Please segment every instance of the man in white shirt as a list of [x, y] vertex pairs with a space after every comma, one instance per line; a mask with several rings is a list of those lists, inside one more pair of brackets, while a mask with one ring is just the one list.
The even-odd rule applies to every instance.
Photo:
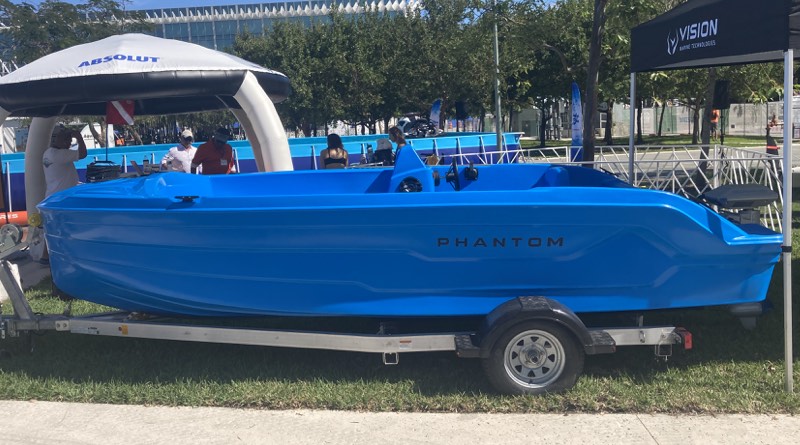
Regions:
[[[63, 127], [57, 127], [51, 138], [51, 146], [44, 152], [42, 160], [46, 185], [45, 197], [74, 186], [80, 182], [74, 162], [83, 159], [87, 156], [86, 144], [79, 132]], [[71, 149], [73, 138], [77, 139], [77, 150]]]
[[[79, 131], [74, 131], [60, 125], [54, 131], [51, 137], [50, 147], [43, 153], [42, 162], [46, 186], [45, 197], [79, 184], [79, 177], [74, 162], [87, 157], [87, 149], [84, 141]], [[29, 252], [34, 260], [45, 264], [49, 262], [49, 256], [41, 227], [33, 226], [29, 230], [28, 235], [30, 243]], [[77, 149], [72, 149], [74, 137], [77, 141]]]
[[193, 138], [193, 133], [187, 129], [181, 132], [180, 137], [180, 141], [178, 145], [171, 148], [161, 161], [161, 171], [170, 171], [190, 173], [192, 160], [196, 152], [196, 147], [192, 146]]

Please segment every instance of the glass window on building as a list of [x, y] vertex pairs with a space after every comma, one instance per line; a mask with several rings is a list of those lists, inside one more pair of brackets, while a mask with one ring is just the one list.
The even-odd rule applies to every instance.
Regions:
[[217, 50], [225, 50], [230, 49], [233, 45], [235, 41], [235, 36], [217, 36], [216, 40]]
[[213, 49], [215, 48], [214, 37], [214, 28], [212, 22], [195, 22], [190, 24], [191, 38], [190, 42], [199, 44], [205, 47]]
[[263, 31], [264, 25], [262, 19], [250, 19], [246, 20], [242, 20], [240, 23], [240, 31], [244, 32], [245, 30], [251, 34], [256, 35], [263, 35]]
[[215, 24], [215, 28], [217, 36], [232, 35], [236, 35], [238, 32], [238, 26], [236, 20], [228, 20], [224, 21], [217, 21]]
[[168, 9], [164, 9], [162, 12], [162, 16], [171, 18], [172, 17], [186, 17], [187, 13], [185, 8], [170, 8]]
[[232, 46], [238, 31], [237, 21], [233, 20], [228, 20], [224, 21], [215, 22], [216, 43], [218, 51]]
[[176, 23], [174, 24], [165, 24], [164, 29], [164, 36], [165, 38], [182, 40], [187, 41], [189, 40], [189, 23]]

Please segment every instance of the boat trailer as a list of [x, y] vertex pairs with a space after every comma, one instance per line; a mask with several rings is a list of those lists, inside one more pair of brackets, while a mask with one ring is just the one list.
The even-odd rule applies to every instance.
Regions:
[[615, 352], [617, 346], [652, 346], [657, 357], [668, 358], [672, 353], [674, 345], [681, 345], [685, 349], [692, 349], [692, 336], [687, 330], [671, 326], [644, 326], [639, 316], [639, 326], [611, 328], [587, 328], [573, 312], [556, 301], [542, 297], [520, 297], [506, 302], [485, 317], [481, 329], [465, 332], [424, 332], [409, 334], [394, 334], [382, 324], [376, 334], [231, 327], [198, 324], [198, 320], [178, 320], [128, 312], [114, 312], [77, 316], [70, 315], [69, 309], [63, 314], [40, 314], [33, 311], [11, 269], [8, 257], [27, 246], [13, 230], [0, 230], [0, 283], [7, 291], [14, 315], [4, 315], [0, 304], [0, 340], [19, 337], [31, 338], [31, 334], [52, 331], [76, 334], [199, 342], [376, 353], [381, 355], [384, 365], [397, 365], [401, 354], [415, 352], [452, 351], [462, 358], [480, 358], [490, 381], [499, 392], [514, 394], [537, 394], [567, 390], [573, 386], [583, 368], [585, 355]]

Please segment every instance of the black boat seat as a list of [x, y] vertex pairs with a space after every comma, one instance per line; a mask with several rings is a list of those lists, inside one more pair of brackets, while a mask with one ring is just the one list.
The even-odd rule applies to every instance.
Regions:
[[739, 209], [756, 208], [768, 205], [780, 199], [778, 193], [765, 186], [757, 184], [727, 184], [711, 190], [701, 195], [700, 198], [710, 204], [729, 209]]
[[380, 163], [384, 166], [391, 166], [394, 164], [393, 153], [391, 149], [384, 149], [380, 150], [376, 150], [374, 154], [376, 163]]

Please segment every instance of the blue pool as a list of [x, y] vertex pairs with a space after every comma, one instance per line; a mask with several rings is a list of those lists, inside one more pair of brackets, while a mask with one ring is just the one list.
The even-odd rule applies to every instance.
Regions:
[[[422, 157], [437, 152], [442, 162], [449, 163], [452, 156], [456, 156], [459, 163], [475, 162], [477, 164], [499, 163], [503, 159], [512, 159], [520, 149], [519, 141], [522, 133], [504, 133], [504, 150], [498, 150], [495, 133], [453, 133], [433, 138], [409, 139], [411, 145]], [[10, 202], [10, 211], [26, 211], [24, 180], [24, 153], [2, 154], [2, 169], [6, 202]], [[108, 148], [107, 159], [121, 165], [125, 172], [131, 168], [130, 160], [140, 163], [146, 158], [155, 163], [159, 163], [164, 154], [176, 144], [172, 143]], [[295, 170], [312, 170], [317, 168], [319, 152], [326, 147], [326, 137], [290, 138], [289, 145]], [[370, 145], [374, 149], [377, 145], [377, 139], [389, 137], [385, 134], [371, 135], [345, 136], [341, 138], [349, 155], [351, 164], [357, 164]], [[257, 170], [251, 146], [247, 140], [229, 141], [234, 149], [240, 173], [253, 172]], [[85, 180], [85, 170], [87, 165], [96, 160], [106, 160], [106, 149], [90, 149], [87, 158], [76, 163], [81, 180]]]

